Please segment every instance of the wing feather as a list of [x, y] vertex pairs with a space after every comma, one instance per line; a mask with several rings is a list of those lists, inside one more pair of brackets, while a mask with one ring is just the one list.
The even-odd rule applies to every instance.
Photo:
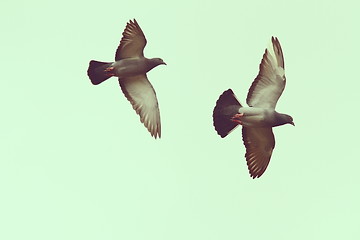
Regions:
[[273, 150], [275, 146], [275, 139], [271, 128], [255, 128], [243, 127], [242, 129], [243, 137], [243, 141], [246, 148], [246, 152], [245, 156], [247, 161], [248, 168], [251, 178], [259, 178], [265, 171], [270, 161], [271, 156]]
[[143, 55], [143, 49], [145, 48], [147, 41], [143, 32], [135, 19], [134, 20], [130, 20], [127, 24], [125, 29], [122, 34], [123, 36], [118, 47], [116, 52], [115, 59], [117, 61], [125, 58], [142, 57]]
[[248, 95], [246, 100], [248, 105], [252, 107], [257, 107], [275, 109], [276, 104], [284, 89], [285, 88], [286, 80], [284, 68], [284, 62], [283, 55], [280, 43], [277, 38], [272, 37], [271, 46], [266, 49], [259, 67], [259, 72], [257, 76], [253, 82], [249, 90]]
[[155, 91], [151, 84], [148, 80], [146, 74], [140, 75], [119, 79], [120, 86], [123, 92], [126, 97], [130, 102], [132, 104], [133, 108], [140, 117], [140, 121], [144, 124], [153, 137], [161, 137], [161, 130], [160, 113], [157, 99]]

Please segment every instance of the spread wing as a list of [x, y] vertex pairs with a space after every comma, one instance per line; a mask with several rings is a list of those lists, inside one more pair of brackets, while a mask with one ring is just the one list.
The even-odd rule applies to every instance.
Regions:
[[148, 80], [146, 74], [140, 75], [119, 79], [119, 82], [122, 90], [127, 99], [129, 100], [137, 114], [139, 114], [141, 122], [142, 122], [151, 134], [151, 136], [157, 137], [161, 138], [161, 130], [160, 115], [158, 103], [157, 99], [156, 94], [151, 84]]
[[250, 175], [253, 178], [257, 178], [261, 176], [265, 171], [269, 163], [273, 150], [275, 146], [275, 140], [273, 135], [272, 128], [252, 128], [242, 127], [243, 141], [246, 148], [246, 153], [245, 155]]
[[122, 35], [123, 35], [122, 40], [121, 38], [120, 44], [116, 52], [115, 59], [117, 61], [126, 58], [139, 57], [143, 56], [143, 50], [147, 42], [145, 37], [140, 27], [135, 19], [133, 21], [131, 20], [127, 23], [126, 27]]
[[277, 38], [272, 37], [272, 41], [270, 46], [266, 49], [261, 62], [260, 67], [259, 73], [253, 82], [249, 90], [248, 95], [246, 100], [248, 105], [253, 107], [257, 107], [275, 109], [276, 104], [284, 89], [286, 81], [284, 67], [284, 62], [282, 50], [279, 42]]

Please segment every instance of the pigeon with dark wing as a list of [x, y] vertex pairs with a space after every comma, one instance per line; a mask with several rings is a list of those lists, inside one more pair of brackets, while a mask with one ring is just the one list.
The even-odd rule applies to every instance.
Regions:
[[286, 124], [290, 124], [294, 125], [292, 117], [286, 114], [279, 113], [275, 111], [276, 104], [284, 89], [286, 81], [284, 69], [284, 62], [282, 50], [279, 42], [277, 38], [272, 37], [271, 45], [266, 49], [261, 62], [259, 74], [255, 79], [250, 87], [246, 101], [249, 107], [243, 107], [240, 103], [231, 89], [226, 90], [218, 99], [213, 112], [213, 122], [216, 132], [223, 138], [227, 136], [233, 129], [239, 125], [243, 126], [242, 130], [243, 140], [246, 150], [245, 156], [251, 178], [258, 178], [264, 173], [269, 163], [275, 144], [275, 140], [272, 128], [278, 126]]
[[143, 51], [147, 42], [143, 32], [135, 19], [128, 21], [118, 48], [115, 55], [115, 62], [108, 62], [90, 61], [87, 73], [92, 83], [95, 85], [99, 84], [113, 76], [118, 77], [119, 83], [122, 90], [127, 99], [129, 100], [137, 114], [139, 114], [141, 121], [154, 138], [161, 137], [161, 128], [159, 107], [155, 91], [148, 79], [146, 73], [155, 67], [162, 64], [167, 64], [160, 58], [151, 58], [151, 59], [144, 57]]

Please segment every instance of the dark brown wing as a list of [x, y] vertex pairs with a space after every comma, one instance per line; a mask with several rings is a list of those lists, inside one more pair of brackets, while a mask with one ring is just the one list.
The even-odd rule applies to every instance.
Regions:
[[245, 156], [247, 161], [249, 172], [252, 178], [257, 178], [261, 176], [265, 171], [269, 163], [273, 150], [275, 146], [275, 141], [273, 133], [271, 128], [252, 128], [242, 127], [243, 141], [246, 148], [246, 152]]
[[139, 57], [143, 56], [143, 50], [147, 42], [145, 37], [140, 27], [135, 19], [133, 21], [131, 20], [127, 23], [126, 27], [122, 35], [123, 35], [122, 40], [121, 38], [120, 44], [116, 52], [115, 59], [115, 61], [126, 58]]

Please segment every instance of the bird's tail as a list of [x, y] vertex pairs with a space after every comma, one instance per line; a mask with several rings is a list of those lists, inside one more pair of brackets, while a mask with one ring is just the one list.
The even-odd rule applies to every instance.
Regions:
[[87, 73], [92, 83], [92, 84], [96, 85], [101, 83], [106, 80], [112, 76], [110, 72], [106, 71], [105, 70], [109, 67], [110, 67], [112, 63], [106, 62], [102, 62], [91, 60], [89, 64], [88, 70]]
[[223, 138], [227, 136], [238, 124], [230, 120], [235, 114], [239, 113], [239, 108], [243, 107], [242, 106], [236, 98], [236, 97], [231, 89], [228, 89], [222, 93], [216, 103], [216, 105], [213, 111], [213, 124], [218, 134]]

